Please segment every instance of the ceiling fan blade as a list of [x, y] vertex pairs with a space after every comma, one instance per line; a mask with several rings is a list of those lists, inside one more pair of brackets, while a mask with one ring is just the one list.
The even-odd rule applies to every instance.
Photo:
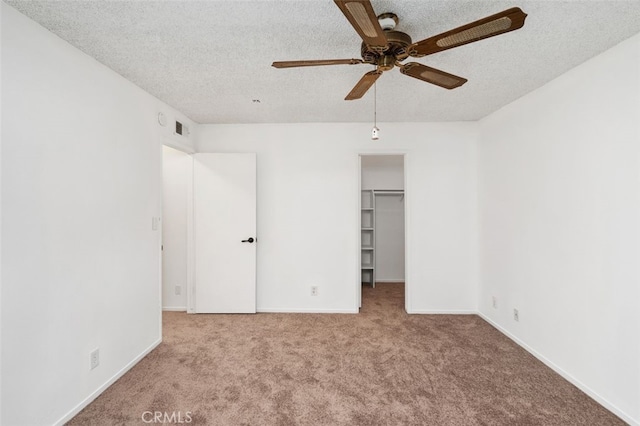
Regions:
[[351, 91], [345, 98], [345, 100], [351, 100], [360, 99], [376, 81], [382, 74], [382, 71], [376, 70], [367, 73], [363, 76]]
[[420, 57], [463, 45], [508, 32], [521, 28], [524, 24], [527, 15], [519, 7], [514, 7], [471, 23], [443, 33], [412, 44], [408, 49], [410, 55], [414, 57]]
[[272, 66], [276, 68], [283, 68], [300, 67], [311, 66], [334, 65], [343, 65], [341, 64], [352, 65], [361, 64], [365, 62], [360, 59], [333, 59], [331, 60], [311, 60], [289, 61], [285, 61], [273, 62]]
[[337, 5], [362, 39], [371, 49], [382, 51], [387, 49], [388, 43], [383, 31], [379, 23], [376, 15], [369, 0], [334, 0]]
[[400, 72], [404, 74], [429, 83], [448, 89], [452, 89], [460, 86], [467, 82], [468, 80], [458, 76], [414, 62], [411, 62], [404, 65], [400, 68]]

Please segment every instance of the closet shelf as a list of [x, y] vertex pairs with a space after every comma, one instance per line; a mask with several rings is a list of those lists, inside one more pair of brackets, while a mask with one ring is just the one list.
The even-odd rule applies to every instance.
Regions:
[[375, 287], [375, 222], [375, 200], [374, 191], [370, 190], [362, 190], [361, 196], [361, 279], [363, 284], [366, 283]]

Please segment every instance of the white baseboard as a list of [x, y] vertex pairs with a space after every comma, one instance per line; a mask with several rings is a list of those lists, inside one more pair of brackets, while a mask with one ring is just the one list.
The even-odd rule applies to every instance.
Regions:
[[405, 280], [403, 279], [376, 279], [376, 283], [405, 283]]
[[56, 426], [61, 426], [70, 420], [93, 401], [110, 386], [127, 372], [162, 342], [162, 339], [160, 338], [136, 357], [101, 386], [60, 419], [53, 424]]
[[165, 307], [162, 307], [162, 311], [176, 311], [185, 312], [187, 311], [187, 307], [185, 306], [169, 306]]
[[358, 309], [353, 310], [347, 309], [321, 309], [305, 308], [301, 309], [279, 308], [258, 308], [257, 311], [259, 313], [316, 313], [339, 314], [355, 314], [360, 313]]
[[479, 316], [503, 334], [509, 338], [565, 379], [571, 383], [608, 410], [630, 425], [635, 426], [640, 426], [640, 421], [633, 418], [621, 410], [584, 384], [528, 345], [492, 320], [481, 312], [476, 312]]
[[479, 312], [471, 310], [417, 310], [413, 309], [406, 312], [409, 314], [415, 314], [436, 315], [475, 315]]

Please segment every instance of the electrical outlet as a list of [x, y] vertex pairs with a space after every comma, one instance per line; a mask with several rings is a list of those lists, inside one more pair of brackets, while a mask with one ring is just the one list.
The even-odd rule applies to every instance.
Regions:
[[175, 295], [180, 295], [181, 293], [181, 287], [180, 285], [176, 285], [175, 288]]
[[318, 294], [318, 287], [316, 286], [311, 286], [311, 296], [317, 296]]
[[90, 362], [91, 370], [92, 370], [99, 366], [99, 349], [95, 349], [95, 350], [91, 352], [90, 357]]
[[518, 309], [516, 309], [514, 308], [513, 312], [513, 316], [515, 321], [519, 321], [519, 313]]
[[492, 305], [494, 309], [497, 309], [498, 307], [497, 298], [494, 296], [492, 296]]

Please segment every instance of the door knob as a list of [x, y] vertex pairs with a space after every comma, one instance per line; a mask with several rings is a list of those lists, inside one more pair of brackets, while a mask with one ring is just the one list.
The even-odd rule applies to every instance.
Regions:
[[253, 237], [251, 237], [249, 238], [240, 242], [244, 242], [243, 243], [245, 242], [252, 243], [255, 241]]

